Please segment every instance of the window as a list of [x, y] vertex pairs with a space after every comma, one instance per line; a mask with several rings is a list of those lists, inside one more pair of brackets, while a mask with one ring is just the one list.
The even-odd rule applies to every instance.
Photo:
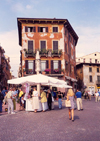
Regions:
[[34, 41], [30, 40], [28, 42], [28, 50], [29, 52], [33, 52], [33, 42]]
[[92, 63], [92, 59], [90, 57], [90, 63]]
[[89, 67], [89, 72], [92, 72], [92, 67]]
[[92, 82], [92, 75], [89, 76], [89, 81]]
[[65, 35], [67, 38], [67, 29], [65, 29]]
[[97, 72], [99, 72], [99, 68], [97, 68]]
[[45, 32], [43, 33], [48, 32], [48, 27], [38, 27], [38, 32]]
[[41, 71], [44, 71], [46, 68], [46, 61], [41, 61]]
[[97, 63], [97, 59], [95, 59], [95, 63]]
[[97, 76], [97, 81], [100, 82], [100, 76]]
[[69, 40], [71, 43], [72, 40], [71, 35], [69, 35]]
[[73, 44], [75, 47], [75, 40], [73, 38]]
[[41, 50], [46, 50], [46, 41], [40, 41], [40, 44]]
[[33, 61], [28, 61], [28, 72], [29, 74], [33, 74]]
[[53, 27], [53, 32], [58, 32], [58, 27]]
[[36, 32], [36, 27], [29, 27], [25, 26], [25, 32]]
[[58, 53], [58, 41], [53, 41], [53, 51], [57, 51]]
[[65, 43], [65, 53], [67, 53], [67, 43]]
[[58, 69], [58, 61], [53, 61], [53, 63], [54, 69]]

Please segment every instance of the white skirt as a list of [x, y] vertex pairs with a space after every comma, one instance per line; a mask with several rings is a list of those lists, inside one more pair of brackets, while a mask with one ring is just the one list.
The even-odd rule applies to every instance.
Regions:
[[37, 97], [33, 97], [33, 109], [39, 109], [39, 98]]

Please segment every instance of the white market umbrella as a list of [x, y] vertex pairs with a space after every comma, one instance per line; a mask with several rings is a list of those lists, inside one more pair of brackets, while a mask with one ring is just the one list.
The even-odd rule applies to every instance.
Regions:
[[57, 84], [61, 85], [59, 84], [64, 84], [65, 86], [66, 82], [65, 81], [57, 79], [58, 78], [53, 78], [45, 75], [39, 74], [35, 74], [37, 75], [33, 75], [19, 78], [8, 80], [8, 83], [11, 84], [18, 84], [29, 83], [30, 85], [39, 84], [45, 84], [43, 83], [47, 84], [50, 83]]
[[62, 88], [71, 88], [73, 87], [66, 84], [59, 84], [49, 83], [47, 84], [43, 84], [46, 85], [55, 87]]

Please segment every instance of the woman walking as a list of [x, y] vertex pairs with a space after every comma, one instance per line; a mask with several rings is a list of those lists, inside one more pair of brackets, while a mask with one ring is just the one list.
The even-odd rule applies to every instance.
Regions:
[[[69, 109], [69, 120], [73, 119], [72, 120], [74, 123], [74, 97], [75, 95], [72, 89], [69, 89], [67, 95], [67, 100], [70, 100], [71, 104], [71, 107], [67, 109]], [[72, 117], [71, 115], [72, 113]]]
[[59, 109], [62, 109], [62, 102], [63, 96], [59, 90], [58, 92], [58, 96], [57, 94], [58, 99]]
[[46, 94], [43, 90], [42, 88], [41, 90], [41, 94], [40, 98], [41, 96], [41, 100], [43, 111], [44, 112], [45, 112], [47, 103], [47, 99]]
[[51, 110], [52, 102], [52, 95], [50, 89], [49, 89], [47, 94], [48, 102], [48, 106], [49, 110]]
[[32, 95], [33, 97], [33, 104], [34, 112], [36, 113], [39, 108], [39, 96], [38, 92], [34, 86], [33, 90], [34, 90]]

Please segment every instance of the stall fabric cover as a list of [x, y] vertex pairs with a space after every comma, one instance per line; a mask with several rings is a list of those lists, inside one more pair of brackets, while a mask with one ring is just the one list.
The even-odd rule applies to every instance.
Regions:
[[37, 75], [33, 75], [19, 78], [8, 80], [8, 83], [11, 84], [18, 84], [29, 83], [30, 85], [39, 84], [45, 84], [43, 83], [47, 84], [50, 83], [54, 84], [58, 84], [61, 85], [59, 84], [63, 85], [61, 84], [66, 85], [66, 82], [65, 81], [54, 78], [44, 75], [40, 74], [35, 74]]
[[73, 87], [66, 84], [59, 84], [49, 83], [47, 84], [43, 84], [46, 85], [55, 87], [62, 88], [71, 88]]

